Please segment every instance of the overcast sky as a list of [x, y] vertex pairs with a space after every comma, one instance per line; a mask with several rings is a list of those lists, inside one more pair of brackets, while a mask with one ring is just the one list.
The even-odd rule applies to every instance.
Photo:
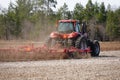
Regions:
[[[73, 10], [76, 3], [81, 3], [84, 7], [88, 1], [89, 0], [57, 0], [58, 3], [55, 10], [56, 10], [62, 6], [63, 6], [64, 2], [65, 3], [68, 5], [69, 9], [69, 10]], [[108, 3], [109, 4], [111, 5], [113, 9], [116, 8], [120, 7], [120, 0], [92, 0], [93, 4], [94, 3], [97, 1], [99, 3], [104, 2], [106, 7], [107, 7]], [[17, 1], [15, 0], [0, 0], [0, 6], [2, 6], [4, 8], [8, 8], [9, 3], [10, 1], [13, 2]]]

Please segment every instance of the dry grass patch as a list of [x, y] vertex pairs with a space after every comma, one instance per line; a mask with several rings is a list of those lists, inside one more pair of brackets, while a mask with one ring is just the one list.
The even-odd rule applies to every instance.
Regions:
[[120, 42], [100, 42], [101, 51], [109, 51], [116, 50], [120, 50]]

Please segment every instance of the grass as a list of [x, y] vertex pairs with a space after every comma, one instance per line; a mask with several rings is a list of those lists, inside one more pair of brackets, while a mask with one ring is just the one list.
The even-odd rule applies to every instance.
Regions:
[[[27, 41], [23, 42], [19, 41], [21, 42], [17, 41], [9, 41], [11, 42], [7, 41], [0, 41], [0, 50], [1, 48], [0, 52], [0, 61], [24, 61], [39, 60], [46, 60], [57, 59], [61, 59], [65, 58], [66, 55], [63, 53], [54, 53], [40, 52], [38, 51], [34, 52], [30, 52], [18, 51], [13, 49], [14, 48], [19, 48], [21, 46], [27, 45], [31, 45], [31, 43], [35, 45], [35, 47], [39, 46], [42, 44], [38, 42], [29, 42]], [[101, 51], [105, 51], [116, 50], [120, 50], [120, 42], [100, 42]], [[14, 50], [6, 50], [2, 50], [2, 48], [5, 49], [9, 48], [12, 47], [10, 48]]]

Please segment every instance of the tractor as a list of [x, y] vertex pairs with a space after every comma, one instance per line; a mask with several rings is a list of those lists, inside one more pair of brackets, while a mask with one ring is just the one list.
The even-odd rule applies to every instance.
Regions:
[[[85, 22], [80, 23], [79, 20], [73, 20], [69, 19], [71, 20], [60, 20], [57, 22], [57, 26], [56, 31], [55, 31], [51, 33], [46, 41], [46, 43], [47, 47], [52, 48], [52, 47], [56, 48], [58, 48], [54, 46], [59, 45], [63, 48], [67, 48], [69, 51], [68, 50], [69, 56], [74, 57], [75, 55], [73, 54], [80, 52], [78, 53], [86, 54], [88, 53], [86, 49], [89, 48], [90, 48], [90, 52], [89, 50], [90, 55], [95, 57], [99, 56], [100, 50], [100, 46], [98, 41], [97, 40], [93, 40], [89, 39], [89, 37], [87, 31], [87, 27]], [[75, 50], [72, 53], [70, 52], [71, 48]]]

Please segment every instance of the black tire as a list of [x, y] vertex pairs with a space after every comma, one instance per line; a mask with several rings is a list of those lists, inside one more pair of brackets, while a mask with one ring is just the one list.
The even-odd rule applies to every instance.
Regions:
[[[87, 43], [87, 39], [84, 37], [78, 37], [78, 39], [76, 41], [75, 46], [76, 48], [84, 50], [85, 49], [88, 47]], [[77, 59], [82, 58], [88, 58], [88, 53], [87, 52], [83, 52], [81, 53], [77, 52], [76, 54], [75, 52], [75, 58], [79, 58]]]
[[87, 47], [87, 39], [84, 37], [78, 37], [77, 41], [76, 39], [75, 47], [79, 49], [86, 49]]
[[94, 40], [93, 43], [92, 47], [91, 45], [92, 49], [91, 55], [94, 57], [95, 57], [99, 56], [100, 50], [100, 45], [98, 41], [96, 40]]

